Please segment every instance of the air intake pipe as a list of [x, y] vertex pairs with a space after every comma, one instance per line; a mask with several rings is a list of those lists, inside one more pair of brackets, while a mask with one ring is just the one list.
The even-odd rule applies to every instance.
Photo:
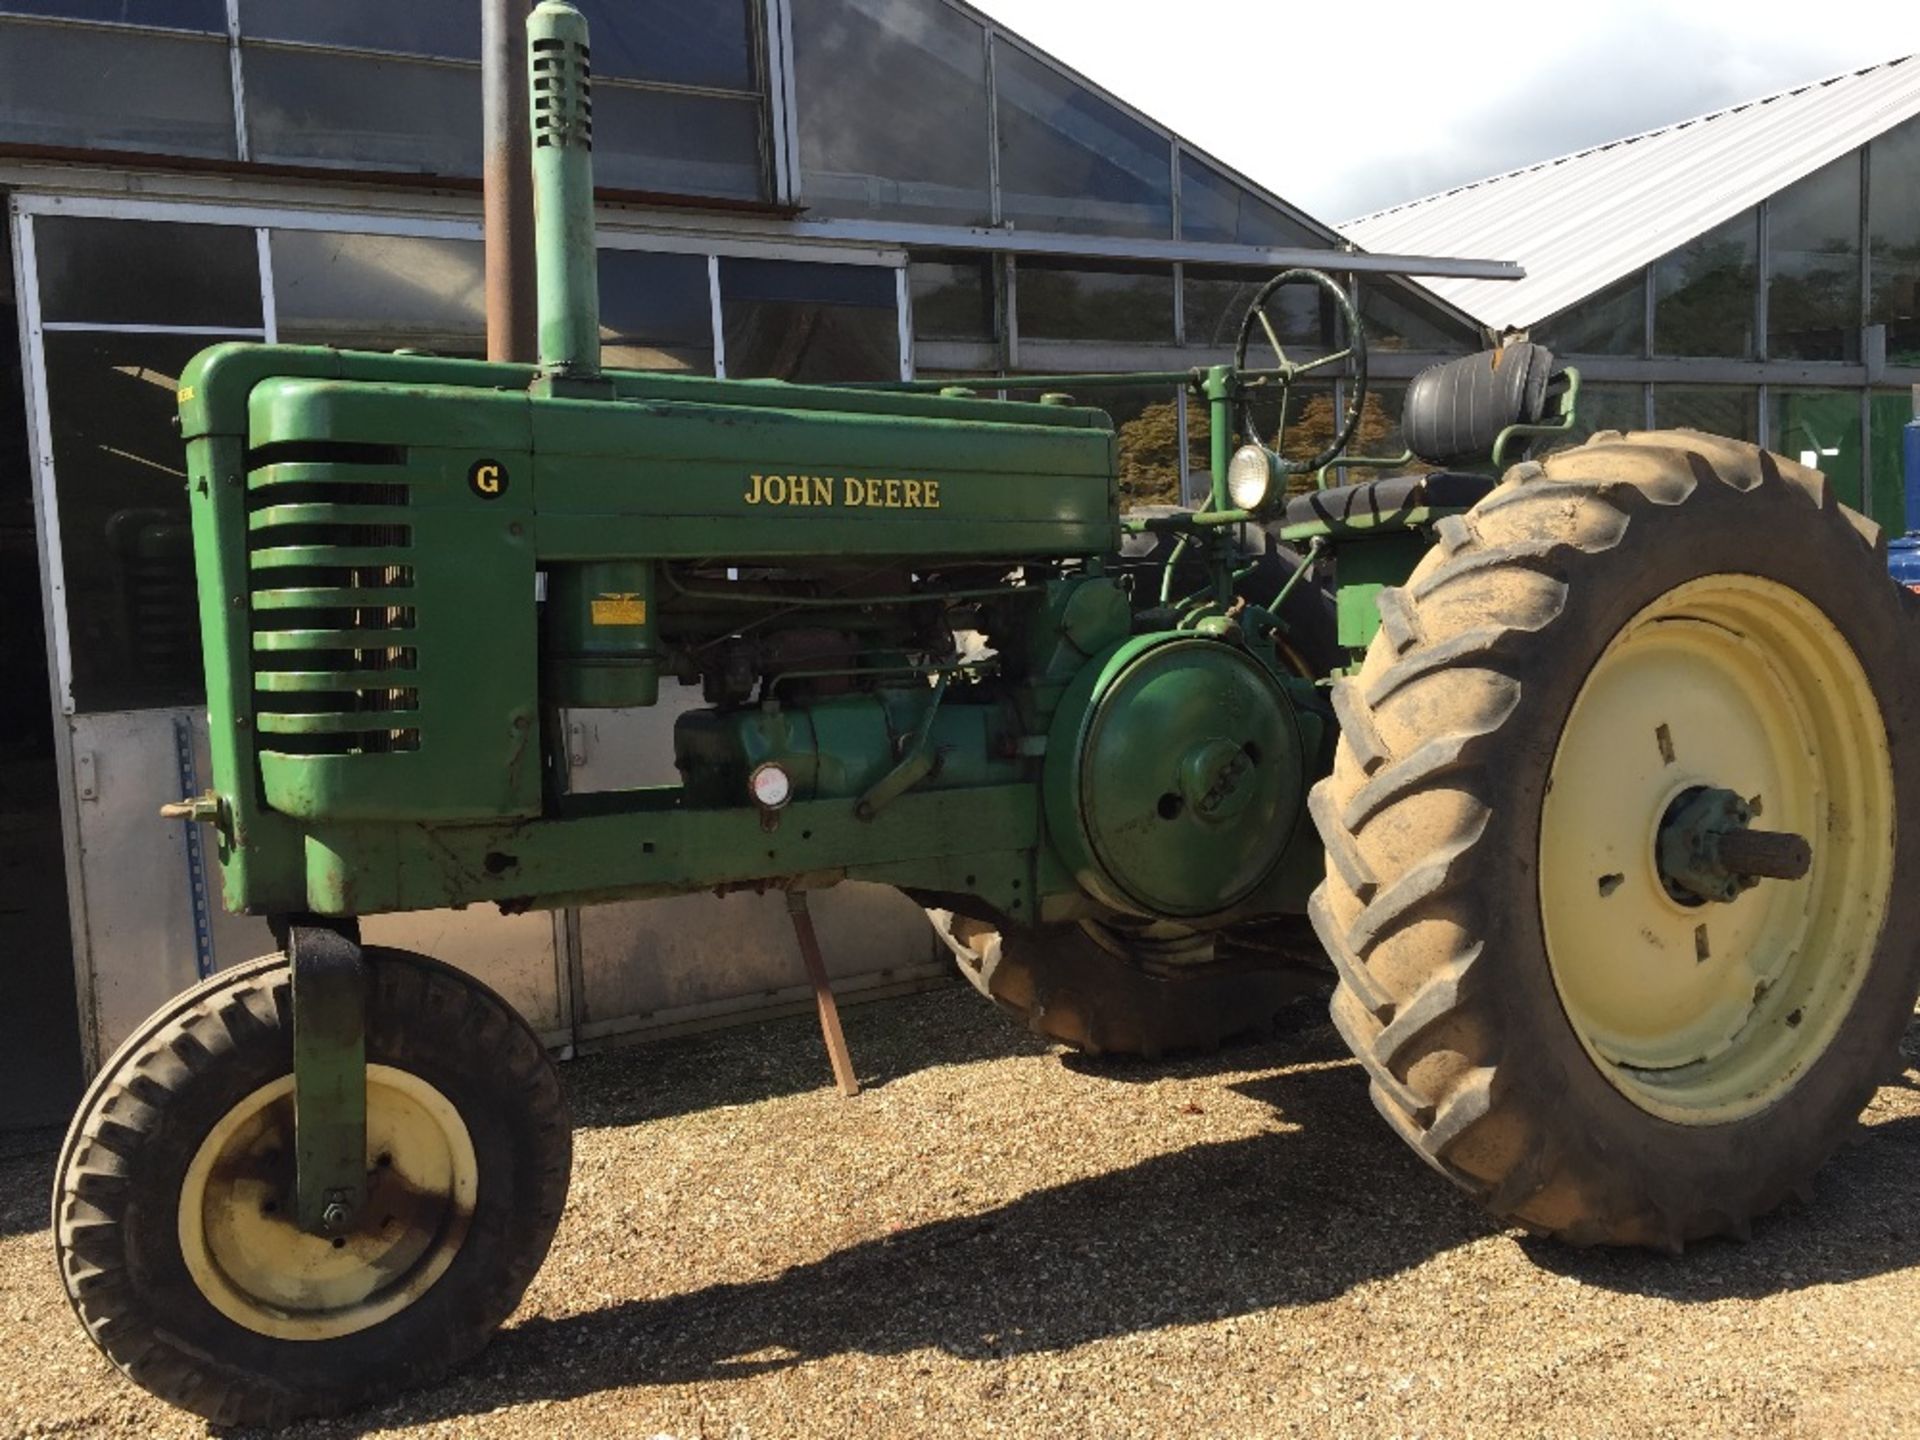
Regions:
[[535, 221], [539, 367], [554, 377], [591, 378], [600, 373], [599, 323], [591, 157], [592, 119], [588, 25], [579, 10], [565, 0], [542, 0], [528, 17], [529, 104]]

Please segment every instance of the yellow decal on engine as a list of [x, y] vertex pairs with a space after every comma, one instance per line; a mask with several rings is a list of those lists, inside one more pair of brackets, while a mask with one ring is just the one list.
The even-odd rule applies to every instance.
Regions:
[[590, 601], [590, 618], [592, 626], [625, 626], [646, 624], [648, 603], [635, 592], [604, 593]]
[[798, 507], [941, 509], [940, 482], [936, 480], [912, 478], [837, 477], [791, 474], [751, 474], [743, 498], [744, 504]]

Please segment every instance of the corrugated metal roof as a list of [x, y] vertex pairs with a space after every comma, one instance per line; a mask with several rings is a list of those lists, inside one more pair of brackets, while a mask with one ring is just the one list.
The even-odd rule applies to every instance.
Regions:
[[1425, 285], [1492, 327], [1525, 326], [1552, 315], [1920, 112], [1920, 57], [1907, 56], [1541, 163], [1368, 215], [1340, 228], [1369, 251], [1487, 256], [1520, 261], [1528, 277], [1516, 282], [1431, 279]]

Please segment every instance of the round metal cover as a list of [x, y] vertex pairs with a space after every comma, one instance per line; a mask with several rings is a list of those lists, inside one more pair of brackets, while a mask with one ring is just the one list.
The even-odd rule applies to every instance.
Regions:
[[1271, 873], [1294, 828], [1303, 785], [1302, 764], [1291, 704], [1273, 679], [1251, 658], [1218, 642], [1193, 638], [1157, 646], [1136, 658], [1105, 688], [1086, 731], [1078, 766], [1078, 811], [1087, 844], [1111, 885], [1151, 914], [1194, 916], [1219, 912], [1243, 899]]

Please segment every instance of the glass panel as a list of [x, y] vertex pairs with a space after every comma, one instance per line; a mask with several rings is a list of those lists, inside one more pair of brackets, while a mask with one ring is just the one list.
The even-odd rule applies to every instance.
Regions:
[[1531, 337], [1558, 355], [1597, 355], [1642, 356], [1645, 342], [1645, 269], [1634, 272], [1547, 321], [1531, 326]]
[[1601, 383], [1583, 382], [1578, 400], [1577, 413], [1574, 426], [1562, 442], [1546, 441], [1546, 447], [1555, 449], [1583, 442], [1597, 432], [1609, 430], [1623, 432], [1646, 430], [1644, 387], [1639, 384]]
[[413, 348], [460, 356], [485, 354], [484, 270], [481, 244], [471, 241], [287, 230], [273, 232], [270, 239], [279, 338], [285, 342], [381, 350]]
[[1890, 364], [1920, 365], [1920, 116], [1874, 139], [1870, 147], [1869, 214], [1871, 282], [1868, 322], [1887, 326], [1887, 359]]
[[1771, 390], [1771, 450], [1823, 471], [1832, 485], [1837, 499], [1847, 505], [1861, 509], [1861, 393], [1857, 390], [1793, 390], [1777, 387]]
[[750, 0], [701, 0], [697, 5], [681, 0], [576, 0], [590, 27], [593, 71], [597, 76], [745, 91], [760, 91], [755, 38], [757, 6]]
[[[594, 74], [610, 78], [633, 78], [737, 90], [756, 90], [751, 0], [706, 0], [697, 6], [665, 0], [581, 0], [580, 7], [590, 24]], [[479, 60], [480, 12], [472, 0], [335, 0], [241, 0], [241, 26], [244, 36], [472, 61]]]
[[900, 373], [895, 271], [886, 267], [733, 259], [720, 260], [726, 363], [728, 376], [777, 378], [807, 382], [895, 380]]
[[1025, 338], [1170, 343], [1174, 340], [1172, 268], [1091, 261], [1059, 262], [1023, 256], [1017, 264], [1015, 288], [1020, 335]]
[[604, 188], [755, 200], [764, 198], [761, 100], [684, 94], [601, 84], [594, 91], [594, 168], [596, 185]]
[[1654, 354], [1664, 356], [1711, 356], [1750, 358], [1754, 350], [1754, 314], [1756, 306], [1757, 212], [1749, 209], [1656, 261], [1653, 270], [1655, 290]]
[[477, 175], [480, 167], [480, 80], [478, 70], [416, 61], [272, 49], [249, 45], [244, 48], [248, 127], [252, 156], [257, 161], [456, 175]]
[[714, 368], [712, 314], [707, 258], [701, 255], [659, 254], [620, 250], [601, 250], [597, 259], [603, 365], [613, 368], [684, 371], [711, 374]]
[[27, 23], [0, 23], [0, 139], [10, 144], [56, 146], [232, 159], [236, 155], [230, 69], [226, 45], [205, 40], [132, 31], [105, 31]]
[[140, 26], [196, 30], [226, 35], [227, 27], [224, 0], [0, 0], [0, 14], [56, 17]]
[[1758, 391], [1752, 388], [1684, 385], [1654, 385], [1654, 416], [1657, 429], [1688, 428], [1737, 439], [1758, 440]]
[[[945, 5], [917, 0], [792, 0], [802, 186], [809, 206], [823, 213], [980, 226], [990, 221], [988, 96], [983, 28]], [[862, 83], [845, 83], [855, 73]]]
[[1172, 237], [1170, 141], [996, 36], [995, 67], [999, 114], [1000, 176], [1003, 218], [1020, 226], [1046, 231]]
[[1479, 336], [1471, 327], [1454, 320], [1432, 302], [1415, 294], [1410, 288], [1391, 282], [1361, 279], [1359, 309], [1369, 346], [1376, 349], [1447, 353], [1468, 351], [1478, 347]]
[[1768, 357], [1858, 363], [1860, 359], [1860, 154], [1856, 151], [1839, 158], [1770, 198], [1768, 205], [1770, 285], [1768, 301]]
[[[1407, 452], [1407, 445], [1400, 423], [1407, 387], [1403, 384], [1374, 384], [1369, 386], [1359, 422], [1348, 448], [1350, 454], [1372, 457], [1395, 457]], [[1430, 468], [1417, 459], [1409, 465], [1409, 470]], [[1363, 478], [1356, 473], [1352, 478]]]
[[1181, 238], [1216, 243], [1331, 248], [1332, 241], [1293, 219], [1184, 150], [1180, 154], [1181, 200]]
[[83, 712], [197, 703], [203, 692], [193, 557], [181, 446], [173, 427], [177, 375], [209, 339], [174, 335], [53, 332], [43, 338], [76, 707]]
[[958, 255], [917, 255], [908, 267], [913, 309], [914, 334], [920, 339], [991, 341], [997, 337], [993, 275], [997, 264], [991, 257]]
[[34, 221], [43, 320], [54, 322], [210, 326], [237, 329], [263, 325], [255, 232], [249, 227], [43, 216]]
[[[1075, 396], [1075, 403], [1104, 410], [1113, 420], [1118, 446], [1118, 470], [1122, 512], [1146, 505], [1176, 505], [1182, 502], [1179, 433], [1179, 393], [1171, 389], [1149, 387], [1090, 390]], [[1007, 392], [1008, 399], [1030, 401], [1038, 400], [1041, 391], [1015, 388]]]
[[1118, 476], [1122, 511], [1138, 506], [1179, 504], [1182, 500], [1179, 431], [1179, 394], [1175, 390], [1102, 391], [1090, 400], [1105, 409], [1115, 424], [1118, 453]]
[[[1271, 270], [1238, 270], [1189, 265], [1183, 268], [1185, 344], [1219, 350], [1232, 350], [1247, 308], [1262, 285], [1274, 275]], [[1331, 348], [1334, 329], [1333, 302], [1319, 288], [1308, 283], [1282, 287], [1269, 300], [1265, 309], [1284, 345], [1298, 344], [1306, 351]]]
[[1915, 418], [1911, 391], [1903, 389], [1895, 391], [1875, 391], [1870, 398], [1871, 458], [1871, 516], [1892, 536], [1907, 532], [1904, 468], [1904, 428]]
[[[390, 0], [329, 0], [319, 5], [310, 0], [240, 0], [240, 29], [248, 38], [279, 39], [367, 50], [479, 61], [480, 9], [472, 0], [409, 0], [399, 5]], [[598, 29], [593, 36], [598, 51]]]

